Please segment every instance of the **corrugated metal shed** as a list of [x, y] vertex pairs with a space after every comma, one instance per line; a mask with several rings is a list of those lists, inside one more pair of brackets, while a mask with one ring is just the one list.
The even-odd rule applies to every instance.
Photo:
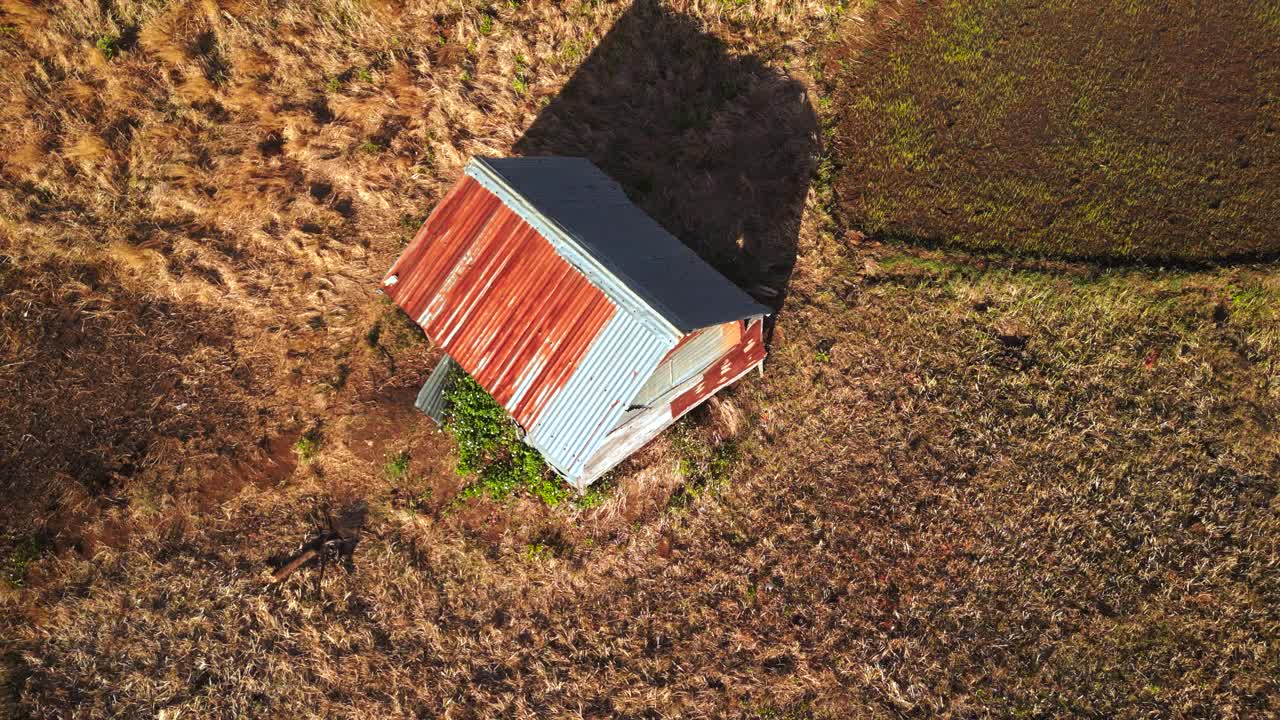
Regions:
[[472, 160], [465, 175], [437, 207], [383, 281], [384, 291], [424, 329], [425, 333], [504, 406], [526, 431], [525, 439], [572, 483], [581, 478], [585, 465], [664, 358], [692, 331], [767, 312], [628, 201], [618, 186], [587, 160], [567, 158]]

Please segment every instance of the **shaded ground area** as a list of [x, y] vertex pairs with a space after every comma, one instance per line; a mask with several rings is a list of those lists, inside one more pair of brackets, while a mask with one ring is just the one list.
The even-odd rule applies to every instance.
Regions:
[[[112, 269], [68, 262], [50, 262], [19, 268], [0, 263], [0, 327], [5, 328], [0, 354], [0, 490], [7, 499], [0, 513], [0, 526], [18, 534], [44, 537], [60, 548], [90, 549], [73, 527], [74, 521], [114, 505], [127, 504], [129, 495], [153, 503], [157, 493], [184, 490], [216, 495], [211, 468], [226, 467], [236, 454], [256, 458], [254, 442], [269, 448], [267, 409], [272, 393], [262, 385], [261, 360], [249, 352], [237, 352], [231, 339], [232, 318], [223, 313], [124, 290]], [[256, 426], [259, 436], [241, 431]]]
[[855, 226], [882, 238], [1057, 256], [1197, 261], [1223, 257], [1275, 256], [1280, 248], [1274, 229], [1280, 216], [1280, 66], [1280, 11], [1273, 0], [1242, 1], [1208, 11], [1198, 2], [1151, 3], [1116, 0], [1086, 4], [1056, 0], [1020, 4], [983, 0], [942, 3], [926, 12], [897, 39], [868, 49], [852, 45], [830, 68], [840, 86], [833, 99], [840, 109], [841, 205]]
[[705, 32], [697, 18], [673, 12], [652, 0], [640, 0], [627, 10], [513, 147], [523, 155], [586, 156], [622, 185], [633, 201], [728, 277], [774, 309], [781, 308], [795, 259], [801, 215], [818, 152], [817, 121], [803, 84], [752, 55], [731, 55], [721, 39]]

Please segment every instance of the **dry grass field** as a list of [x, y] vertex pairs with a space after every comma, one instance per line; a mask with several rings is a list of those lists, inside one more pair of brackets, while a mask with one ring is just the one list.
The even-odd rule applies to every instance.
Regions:
[[[874, 118], [850, 99], [888, 76], [901, 93], [915, 87], [895, 62], [926, 32], [945, 39], [968, 28], [956, 5], [803, 0], [622, 2], [63, 2], [0, 1], [0, 382], [0, 716], [53, 718], [412, 717], [869, 717], [1270, 717], [1280, 712], [1280, 269], [1259, 262], [1172, 270], [958, 252], [902, 239], [922, 205], [866, 206], [870, 164], [850, 117]], [[765, 377], [749, 379], [650, 445], [586, 500], [549, 508], [533, 499], [459, 501], [451, 442], [411, 405], [436, 353], [404, 315], [373, 293], [380, 276], [470, 155], [587, 154], [618, 179], [636, 201], [742, 285], [780, 308]], [[306, 567], [278, 585], [269, 576], [326, 520], [362, 500], [369, 518], [348, 566]], [[1228, 218], [1214, 245], [1196, 245], [1194, 256], [1253, 254], [1275, 238]], [[1008, 248], [1004, 238], [953, 229], [960, 245]], [[926, 198], [933, 187], [895, 174], [897, 197]], [[1251, 3], [1251, 19], [1274, 26], [1280, 13], [1268, 1]], [[1224, 176], [1227, 190], [1259, 187], [1246, 172]], [[1094, 256], [1101, 250], [1040, 245], [1032, 251]], [[1274, 135], [1262, 135], [1257, 156], [1276, 158]], [[1112, 201], [1122, 181], [1089, 189]], [[1280, 220], [1264, 201], [1249, 211]], [[1241, 103], [1275, 103], [1240, 90]]]

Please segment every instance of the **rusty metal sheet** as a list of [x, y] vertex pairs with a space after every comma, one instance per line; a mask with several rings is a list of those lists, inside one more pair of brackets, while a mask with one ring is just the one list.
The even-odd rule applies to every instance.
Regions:
[[562, 260], [551, 245], [517, 215], [475, 181], [467, 176], [442, 201], [384, 280], [384, 291], [424, 329], [425, 333], [500, 402], [525, 429], [533, 427], [548, 403], [571, 377], [598, 334], [615, 313], [617, 308], [588, 280]]
[[720, 360], [704, 372], [698, 384], [676, 397], [671, 404], [671, 416], [677, 418], [735, 380], [765, 358], [765, 349], [762, 337], [762, 322], [756, 319], [743, 333], [741, 341]]

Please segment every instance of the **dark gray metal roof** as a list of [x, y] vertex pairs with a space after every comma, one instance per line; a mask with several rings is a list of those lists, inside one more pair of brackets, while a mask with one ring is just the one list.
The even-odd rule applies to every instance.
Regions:
[[530, 158], [476, 158], [473, 162], [483, 165], [489, 175], [521, 198], [544, 220], [557, 226], [609, 273], [681, 333], [770, 312], [689, 249], [628, 199], [620, 186], [586, 158], [534, 157]]

